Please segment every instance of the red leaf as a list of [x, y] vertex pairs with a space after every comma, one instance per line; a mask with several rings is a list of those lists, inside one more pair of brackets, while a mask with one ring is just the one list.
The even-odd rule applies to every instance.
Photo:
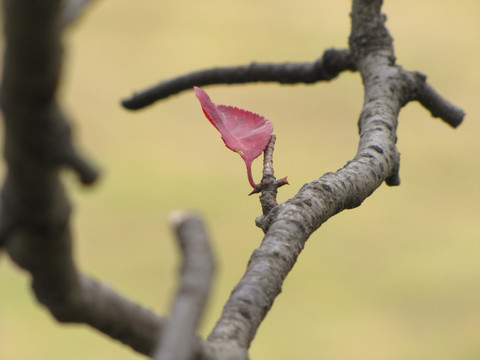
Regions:
[[226, 147], [238, 153], [245, 162], [247, 170], [248, 179], [251, 186], [255, 189], [256, 185], [253, 179], [251, 169], [252, 162], [264, 151], [270, 140], [273, 129], [272, 123], [260, 115], [234, 107], [214, 104], [204, 90], [195, 86], [194, 88], [196, 95], [201, 104], [203, 111], [206, 116], [216, 129], [220, 132]]

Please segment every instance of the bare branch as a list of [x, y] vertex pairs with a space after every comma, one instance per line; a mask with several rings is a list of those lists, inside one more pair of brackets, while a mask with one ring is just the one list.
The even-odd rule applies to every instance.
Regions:
[[[79, 274], [73, 260], [71, 235], [69, 225], [70, 205], [59, 178], [61, 166], [69, 166], [75, 169], [84, 183], [93, 183], [97, 172], [76, 154], [70, 135], [70, 128], [55, 98], [61, 63], [61, 48], [58, 22], [61, 8], [61, 0], [32, 1], [28, 0], [7, 0], [3, 2], [5, 10], [6, 48], [0, 99], [5, 121], [5, 153], [8, 169], [1, 195], [0, 236], [12, 260], [31, 274], [33, 289], [38, 300], [61, 322], [83, 322], [145, 354], [151, 354], [164, 324], [164, 319], [124, 298], [107, 287]], [[24, 59], [36, 59], [31, 62]]]
[[209, 337], [209, 341], [225, 341], [238, 342], [239, 346], [248, 348], [260, 324], [281, 291], [283, 281], [292, 268], [310, 235], [332, 216], [346, 209], [357, 207], [385, 181], [390, 185], [399, 185], [399, 153], [395, 146], [398, 115], [401, 107], [411, 100], [415, 89], [403, 70], [395, 64], [391, 37], [384, 25], [385, 18], [380, 12], [382, 0], [354, 0], [352, 10], [352, 30], [350, 38], [350, 44], [356, 67], [363, 77], [365, 99], [359, 121], [360, 141], [357, 154], [354, 159], [337, 172], [325, 174], [319, 179], [304, 186], [295, 197], [283, 204], [274, 207], [269, 214], [258, 221], [266, 233], [260, 248], [254, 251], [244, 276], [233, 292], [224, 309], [223, 314]]
[[59, 224], [53, 224], [51, 228], [22, 230], [15, 231], [7, 245], [7, 250], [13, 260], [20, 266], [32, 274], [32, 287], [39, 302], [48, 308], [58, 321], [68, 323], [85, 323], [117, 340], [130, 346], [137, 351], [149, 355], [153, 350], [153, 346], [167, 320], [119, 295], [110, 288], [87, 277], [79, 274], [72, 259], [70, 235], [69, 229]]
[[276, 135], [272, 134], [271, 138], [264, 152], [263, 171], [263, 177], [267, 177], [274, 176], [273, 158], [273, 154], [275, 146], [276, 140]]
[[261, 192], [260, 201], [262, 206], [263, 216], [267, 215], [278, 204], [276, 200], [278, 188], [288, 183], [287, 176], [277, 181], [274, 175], [273, 160], [273, 155], [276, 139], [276, 135], [272, 135], [270, 140], [264, 152], [263, 171], [263, 175], [261, 183], [250, 193], [250, 195]]
[[155, 360], [188, 360], [192, 354], [192, 340], [201, 316], [205, 307], [211, 286], [215, 267], [213, 255], [209, 245], [208, 237], [203, 222], [200, 217], [178, 211], [171, 216], [171, 222], [175, 229], [181, 250], [184, 257], [181, 272], [180, 287], [174, 303], [169, 322], [162, 336], [154, 356]]
[[[172, 312], [172, 323], [122, 297], [109, 288], [79, 273], [74, 263], [69, 222], [70, 205], [59, 177], [60, 168], [68, 166], [76, 171], [84, 184], [92, 183], [97, 177], [96, 171], [77, 155], [72, 142], [68, 122], [55, 98], [61, 62], [60, 24], [70, 22], [60, 17], [62, 0], [4, 0], [6, 47], [0, 100], [5, 122], [5, 154], [8, 170], [1, 196], [0, 221], [0, 239], [13, 261], [31, 274], [33, 290], [40, 303], [46, 306], [58, 321], [85, 323], [147, 355], [152, 355], [161, 339], [158, 357], [163, 358], [163, 351], [174, 358], [217, 359], [248, 359], [247, 351], [260, 324], [268, 312], [310, 235], [332, 216], [346, 209], [357, 207], [385, 181], [389, 185], [399, 185], [399, 153], [396, 147], [396, 132], [399, 110], [409, 101], [418, 100], [435, 116], [439, 116], [452, 126], [458, 126], [463, 118], [463, 112], [439, 96], [419, 74], [409, 73], [396, 65], [391, 37], [384, 25], [385, 18], [380, 12], [382, 0], [353, 0], [350, 51], [328, 50], [318, 62], [310, 64], [256, 64], [233, 68], [206, 70], [170, 80], [123, 103], [128, 108], [137, 109], [196, 85], [266, 81], [285, 83], [308, 83], [332, 79], [344, 70], [359, 70], [364, 84], [364, 102], [359, 121], [360, 140], [356, 156], [339, 171], [327, 174], [303, 187], [295, 197], [280, 206], [276, 201], [276, 188], [282, 180], [276, 181], [273, 172], [274, 136], [265, 153], [264, 174], [261, 199], [264, 216], [256, 221], [266, 234], [259, 249], [254, 251], [243, 278], [235, 288], [207, 342], [193, 336], [207, 296], [213, 267], [211, 261], [202, 262], [196, 252], [209, 256], [203, 225], [195, 218], [181, 218], [176, 226], [185, 256], [185, 267], [180, 290]], [[86, 1], [70, 2], [80, 7], [73, 11], [73, 19], [78, 17]]]
[[417, 92], [417, 96], [415, 100], [417, 100], [428, 110], [429, 110], [432, 116], [440, 118], [446, 122], [446, 123], [455, 128], [461, 124], [465, 115], [463, 110], [455, 106], [438, 94], [426, 81], [426, 76], [419, 73], [412, 73], [412, 75], [416, 81]]
[[304, 83], [308, 84], [331, 80], [338, 76], [340, 72], [348, 70], [353, 72], [355, 68], [348, 50], [340, 50], [330, 49], [325, 52], [322, 58], [312, 63], [295, 63], [273, 64], [252, 63], [246, 66], [242, 66], [210, 69], [195, 72], [162, 82], [151, 88], [135, 94], [130, 99], [122, 100], [122, 105], [128, 110], [137, 110], [150, 105], [157, 101], [186, 90], [190, 90], [195, 86], [202, 86], [218, 84], [240, 84], [256, 82], [274, 82], [282, 84], [289, 84]]

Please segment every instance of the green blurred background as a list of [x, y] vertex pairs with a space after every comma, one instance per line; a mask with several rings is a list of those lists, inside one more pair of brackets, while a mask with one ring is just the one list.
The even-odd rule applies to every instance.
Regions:
[[[65, 35], [67, 50], [60, 96], [73, 121], [78, 142], [104, 173], [101, 182], [91, 189], [81, 187], [71, 173], [64, 174], [75, 205], [73, 222], [76, 258], [82, 270], [161, 314], [167, 314], [174, 291], [179, 257], [166, 218], [175, 209], [196, 209], [206, 216], [219, 264], [215, 287], [200, 333], [208, 335], [233, 287], [244, 273], [249, 256], [262, 240], [262, 232], [253, 225], [261, 210], [256, 196], [247, 197], [250, 190], [242, 160], [224, 147], [217, 131], [206, 121], [192, 92], [181, 94], [140, 112], [129, 112], [119, 107], [119, 100], [158, 81], [202, 68], [259, 62], [313, 61], [329, 47], [344, 48], [348, 39], [350, 1], [212, 1], [103, 0], [94, 5], [88, 15]], [[358, 360], [445, 359], [480, 359], [480, 174], [479, 107], [480, 3], [476, 0], [386, 1], [387, 25], [394, 38], [398, 61], [405, 69], [422, 71], [441, 94], [467, 111], [465, 122], [455, 131], [413, 102], [401, 111], [398, 145], [402, 155], [400, 188], [381, 187], [360, 208], [344, 212], [330, 220], [311, 237], [268, 316], [260, 328], [251, 348], [251, 359], [273, 360], [300, 359]], [[331, 83], [303, 86], [253, 85], [208, 87], [214, 102], [242, 107], [263, 115], [274, 123], [277, 142], [275, 155], [276, 175], [289, 177], [291, 185], [280, 190], [279, 201], [292, 197], [303, 184], [341, 167], [355, 155], [358, 140], [356, 123], [362, 103], [362, 87], [358, 74], [345, 73]], [[0, 257], [0, 359], [45, 359], [140, 359], [145, 358], [83, 325], [59, 325], [36, 303], [29, 287], [29, 278], [2, 253]], [[261, 159], [256, 162], [253, 175], [259, 180]]]

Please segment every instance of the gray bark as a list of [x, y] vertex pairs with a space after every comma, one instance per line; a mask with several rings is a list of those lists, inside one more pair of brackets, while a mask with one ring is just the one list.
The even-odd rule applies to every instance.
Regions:
[[0, 101], [5, 123], [5, 140], [4, 153], [8, 169], [2, 191], [0, 209], [0, 248], [32, 276], [32, 287], [39, 302], [49, 310], [58, 321], [84, 323], [131, 347], [141, 353], [152, 356], [155, 350], [159, 359], [173, 358], [218, 359], [247, 359], [249, 347], [259, 327], [281, 290], [283, 282], [292, 268], [310, 235], [331, 217], [343, 210], [357, 207], [385, 181], [388, 185], [399, 185], [400, 156], [396, 147], [398, 116], [402, 107], [410, 101], [418, 101], [434, 116], [456, 128], [465, 116], [462, 111], [445, 100], [427, 84], [425, 76], [415, 72], [407, 72], [396, 63], [391, 37], [384, 24], [380, 0], [354, 0], [351, 13], [352, 27], [348, 50], [332, 50], [314, 65], [254, 66], [203, 72], [185, 76], [161, 96], [165, 97], [182, 90], [184, 86], [207, 73], [210, 83], [219, 83], [225, 73], [237, 82], [266, 81], [311, 82], [314, 73], [316, 81], [331, 80], [343, 71], [358, 71], [364, 83], [364, 102], [358, 122], [360, 140], [358, 150], [353, 159], [337, 172], [326, 174], [303, 187], [296, 196], [282, 204], [277, 204], [275, 198], [277, 187], [267, 187], [266, 180], [275, 185], [272, 163], [273, 141], [266, 161], [261, 200], [264, 214], [256, 220], [265, 233], [261, 246], [253, 253], [244, 276], [233, 291], [216, 326], [206, 341], [192, 335], [207, 299], [214, 263], [208, 251], [208, 239], [199, 218], [186, 218], [177, 224], [178, 237], [185, 251], [185, 267], [179, 282], [179, 292], [170, 319], [159, 316], [121, 296], [106, 286], [80, 273], [73, 260], [70, 224], [70, 202], [59, 177], [59, 172], [64, 166], [73, 169], [85, 185], [93, 184], [98, 176], [97, 171], [79, 156], [71, 139], [68, 119], [56, 99], [57, 84], [61, 73], [62, 50], [61, 31], [82, 13], [87, 1], [75, 1], [63, 8], [61, 0], [4, 0], [6, 47]]

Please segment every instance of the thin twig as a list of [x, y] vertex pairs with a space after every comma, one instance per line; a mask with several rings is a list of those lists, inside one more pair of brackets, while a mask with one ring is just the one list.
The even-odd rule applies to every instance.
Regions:
[[[261, 183], [254, 189], [250, 195], [261, 192], [260, 199], [262, 207], [263, 216], [266, 216], [274, 207], [278, 205], [276, 199], [279, 187], [288, 184], [287, 176], [277, 181], [274, 175], [273, 156], [276, 139], [276, 135], [273, 134], [264, 152], [263, 171], [263, 175]], [[258, 219], [257, 224], [262, 223]]]
[[181, 276], [179, 280], [180, 286], [174, 303], [169, 322], [162, 336], [154, 356], [154, 360], [186, 360], [192, 357], [192, 342], [194, 334], [204, 310], [211, 287], [215, 265], [214, 258], [209, 243], [209, 239], [203, 222], [199, 216], [178, 211], [171, 216], [170, 221], [175, 229], [183, 257]]
[[355, 67], [349, 52], [345, 50], [330, 49], [325, 52], [322, 58], [312, 63], [295, 63], [273, 64], [252, 63], [246, 66], [215, 68], [195, 72], [162, 82], [151, 88], [135, 94], [130, 98], [122, 101], [122, 105], [128, 110], [138, 110], [150, 105], [157, 101], [186, 90], [190, 90], [195, 86], [202, 86], [218, 84], [240, 84], [256, 82], [274, 82], [282, 84], [289, 84], [304, 83], [309, 84], [321, 81], [328, 81], [333, 79], [343, 71], [354, 71]]
[[276, 140], [276, 135], [273, 134], [270, 139], [269, 143], [268, 143], [266, 148], [264, 151], [263, 172], [263, 177], [267, 177], [272, 176], [274, 177], [273, 156]]

